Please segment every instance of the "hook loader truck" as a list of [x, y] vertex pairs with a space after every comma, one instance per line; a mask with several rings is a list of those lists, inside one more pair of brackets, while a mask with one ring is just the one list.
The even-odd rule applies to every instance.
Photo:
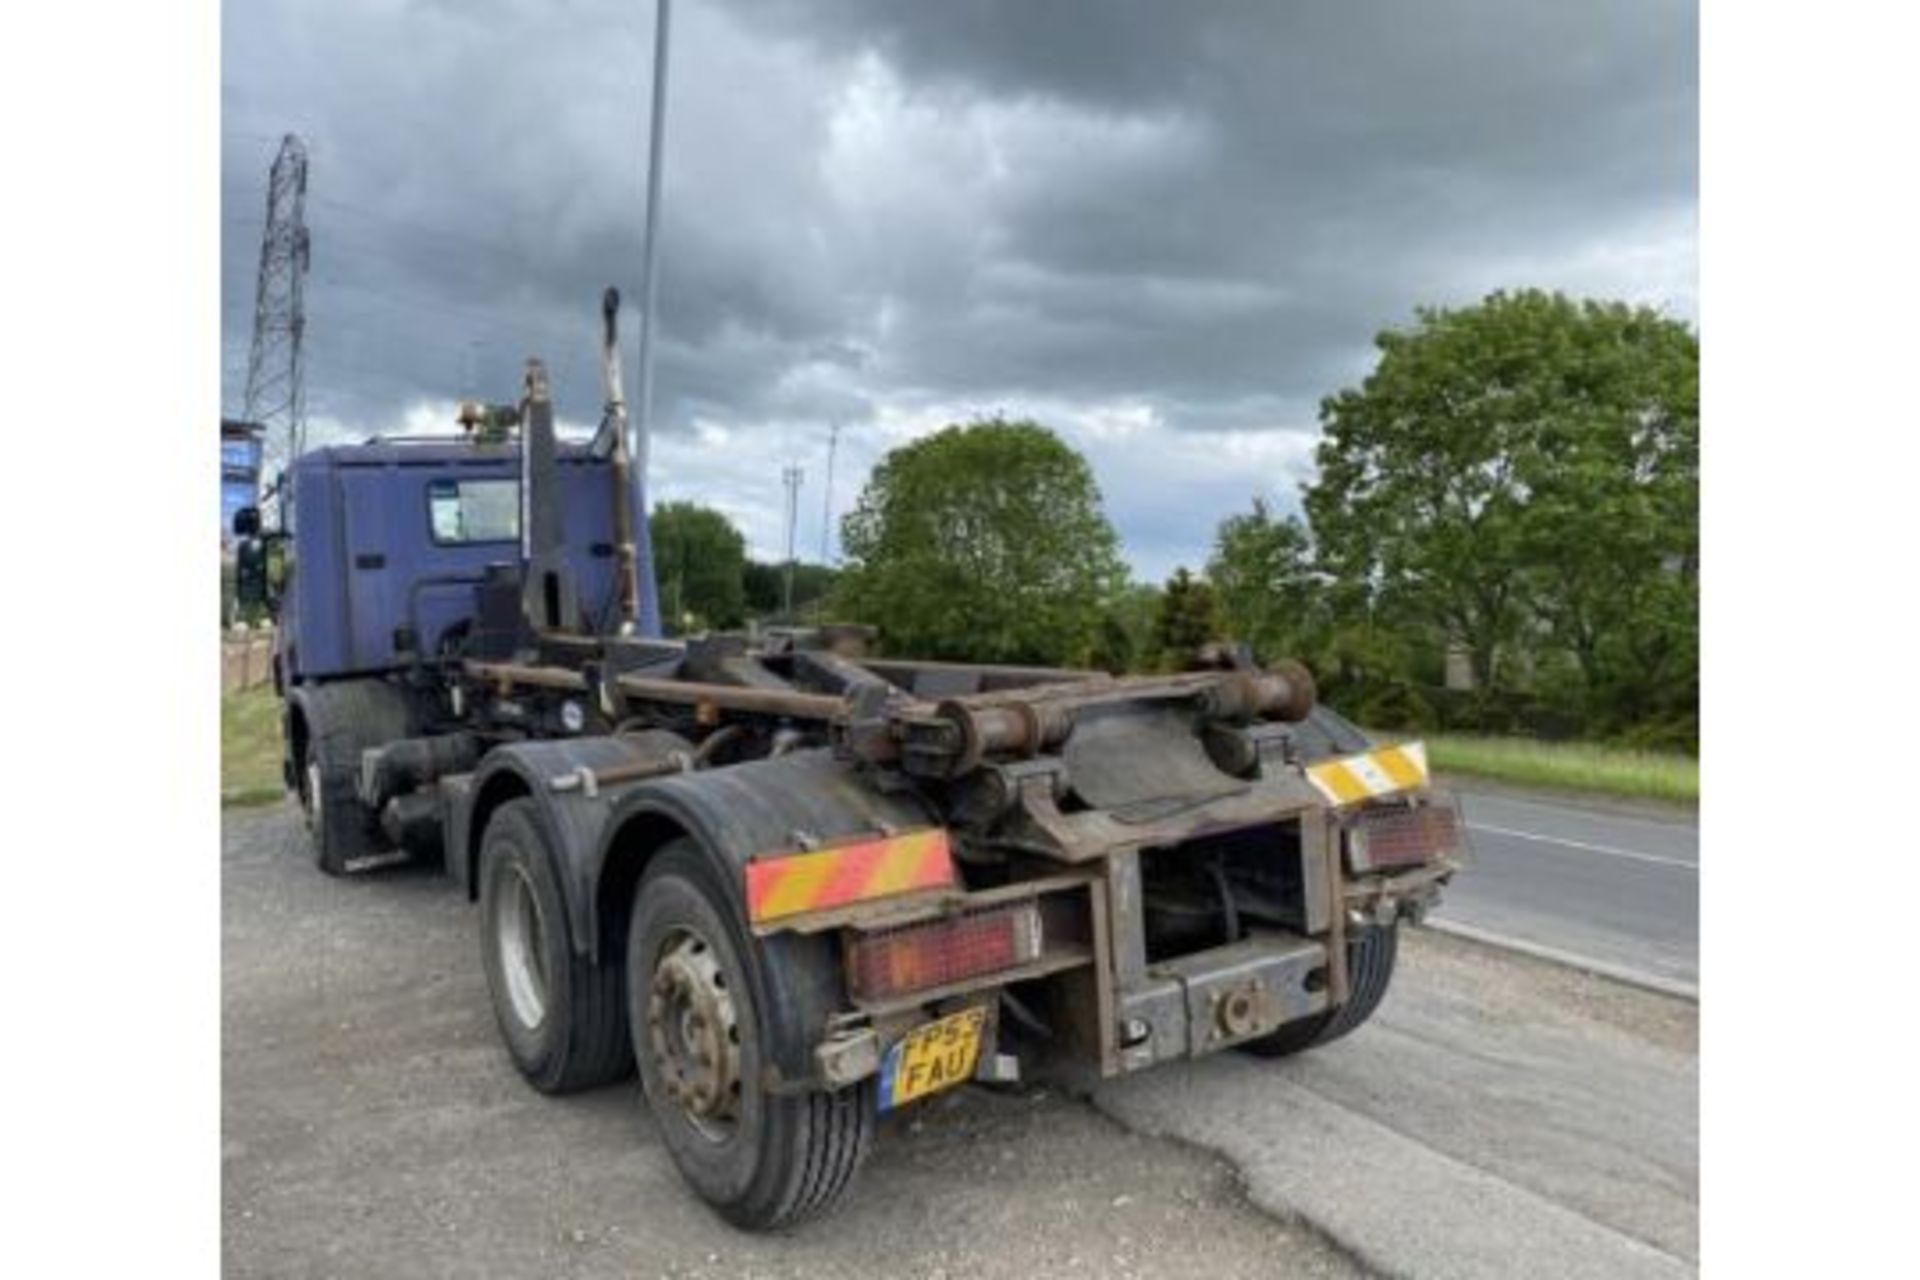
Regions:
[[[1419, 744], [1378, 746], [1316, 699], [1313, 678], [1297, 663], [1257, 666], [1242, 647], [1213, 646], [1181, 674], [1114, 677], [1103, 672], [951, 663], [875, 653], [869, 629], [836, 625], [664, 640], [634, 627], [641, 500], [615, 430], [584, 443], [559, 438], [544, 368], [531, 361], [517, 402], [461, 407], [465, 436], [381, 440], [305, 452], [281, 482], [292, 568], [277, 601], [276, 685], [283, 699], [284, 772], [320, 872], [352, 875], [405, 858], [432, 858], [478, 907], [479, 957], [506, 1052], [532, 1088], [554, 1094], [634, 1075], [685, 1182], [732, 1223], [778, 1229], [825, 1209], [848, 1189], [882, 1114], [969, 1081], [1017, 1079], [1026, 1045], [1114, 1076], [1232, 1048], [1283, 1056], [1327, 1043], [1364, 1023], [1389, 987], [1400, 926], [1428, 910], [1464, 852], [1456, 806], [1431, 784]], [[603, 359], [617, 417], [616, 299], [608, 292]]]

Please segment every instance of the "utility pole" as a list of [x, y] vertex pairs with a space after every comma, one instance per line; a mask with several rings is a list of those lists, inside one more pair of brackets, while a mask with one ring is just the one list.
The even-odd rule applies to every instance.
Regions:
[[659, 217], [668, 63], [671, 0], [656, 0], [657, 16], [655, 36], [645, 216], [640, 334], [635, 409], [630, 425], [631, 499], [638, 593], [636, 626], [641, 637], [658, 638], [662, 630], [653, 563], [647, 502], [657, 293]]
[[783, 469], [782, 478], [787, 494], [786, 504], [787, 526], [786, 551], [786, 567], [784, 591], [784, 619], [790, 624], [794, 621], [793, 593], [796, 562], [795, 538], [796, 534], [799, 490], [803, 479], [803, 473], [799, 465], [790, 465]]
[[[310, 238], [304, 219], [304, 202], [309, 174], [306, 144], [292, 133], [285, 135], [270, 169], [243, 414], [247, 421], [260, 425], [266, 449], [278, 443], [285, 453], [262, 468], [263, 474], [274, 474], [285, 468], [304, 449], [304, 280], [309, 266]], [[291, 492], [283, 486], [279, 499], [283, 527], [291, 504]]]
[[829, 556], [832, 520], [832, 495], [835, 457], [840, 424], [833, 422], [830, 427], [829, 444], [824, 482], [823, 513], [821, 533], [820, 563], [825, 567], [831, 563]]

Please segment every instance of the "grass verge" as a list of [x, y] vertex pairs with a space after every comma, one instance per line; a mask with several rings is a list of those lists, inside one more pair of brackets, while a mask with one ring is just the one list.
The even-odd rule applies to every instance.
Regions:
[[280, 770], [280, 704], [270, 684], [221, 696], [221, 800], [223, 806], [260, 805], [278, 800], [284, 792]]
[[1521, 784], [1609, 795], [1697, 803], [1699, 795], [1699, 764], [1696, 758], [1679, 754], [1649, 752], [1580, 742], [1544, 742], [1519, 738], [1437, 733], [1418, 735], [1428, 746], [1430, 763], [1436, 770]]

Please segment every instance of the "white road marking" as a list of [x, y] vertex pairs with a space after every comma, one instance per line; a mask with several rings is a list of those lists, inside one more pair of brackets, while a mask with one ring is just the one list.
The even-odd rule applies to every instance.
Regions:
[[1565, 838], [1469, 821], [1465, 824], [1470, 829], [1531, 841], [1562, 846], [1643, 863], [1680, 868], [1698, 873], [1698, 862], [1623, 849]]

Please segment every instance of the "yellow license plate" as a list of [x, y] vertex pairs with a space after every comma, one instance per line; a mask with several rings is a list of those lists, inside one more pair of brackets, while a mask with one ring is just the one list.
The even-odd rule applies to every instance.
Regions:
[[985, 1006], [976, 1006], [918, 1028], [890, 1048], [882, 1065], [878, 1106], [883, 1111], [954, 1086], [972, 1078], [978, 1058], [987, 1014]]

